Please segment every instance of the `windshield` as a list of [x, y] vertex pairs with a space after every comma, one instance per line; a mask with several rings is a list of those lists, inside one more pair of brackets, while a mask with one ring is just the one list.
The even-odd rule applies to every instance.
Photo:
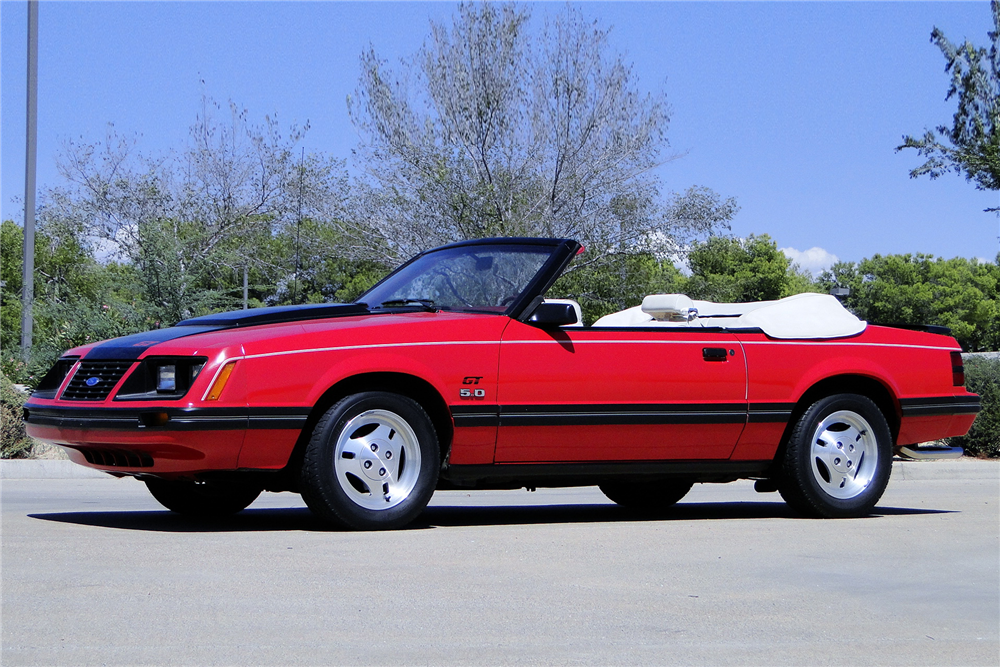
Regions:
[[472, 245], [441, 249], [419, 256], [357, 299], [372, 309], [410, 306], [441, 310], [465, 310], [500, 313], [506, 310], [528, 285], [552, 254], [554, 247], [525, 245]]

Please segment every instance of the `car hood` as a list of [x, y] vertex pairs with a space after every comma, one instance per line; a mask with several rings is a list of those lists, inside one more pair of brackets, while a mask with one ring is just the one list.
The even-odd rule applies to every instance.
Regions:
[[305, 305], [259, 308], [214, 314], [183, 320], [173, 327], [134, 334], [97, 343], [92, 346], [69, 351], [76, 354], [86, 349], [86, 357], [90, 360], [108, 359], [123, 360], [137, 359], [150, 347], [176, 339], [211, 332], [255, 326], [363, 315], [369, 312], [364, 304], [305, 304]]

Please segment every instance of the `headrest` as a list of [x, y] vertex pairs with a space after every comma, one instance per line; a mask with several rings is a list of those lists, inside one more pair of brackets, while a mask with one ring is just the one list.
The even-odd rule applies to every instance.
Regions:
[[645, 296], [640, 309], [651, 316], [656, 320], [677, 321], [687, 321], [692, 319], [692, 313], [697, 316], [697, 310], [692, 299], [682, 294], [659, 294]]

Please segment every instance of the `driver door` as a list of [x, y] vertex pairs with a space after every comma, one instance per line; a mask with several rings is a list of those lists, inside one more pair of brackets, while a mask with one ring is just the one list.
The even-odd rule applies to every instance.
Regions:
[[546, 330], [513, 320], [503, 333], [500, 346], [498, 396], [500, 416], [495, 463], [597, 462], [728, 459], [747, 421], [746, 367], [742, 347], [732, 334], [691, 328], [646, 327], [626, 329], [572, 327]]

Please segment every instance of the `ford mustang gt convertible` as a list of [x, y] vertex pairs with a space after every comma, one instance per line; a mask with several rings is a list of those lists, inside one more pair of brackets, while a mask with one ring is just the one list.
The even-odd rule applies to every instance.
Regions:
[[818, 517], [855, 517], [869, 514], [887, 486], [894, 452], [915, 455], [916, 444], [967, 433], [980, 407], [978, 395], [966, 392], [960, 348], [946, 330], [889, 328], [860, 321], [829, 295], [807, 294], [769, 302], [726, 304], [697, 301], [678, 294], [648, 295], [640, 305], [583, 326], [578, 303], [543, 296], [582, 248], [573, 240], [504, 238], [461, 242], [424, 252], [400, 267], [353, 303], [261, 308], [196, 317], [166, 328], [67, 350], [36, 388], [23, 412], [30, 436], [62, 447], [81, 465], [142, 480], [162, 506], [196, 517], [239, 512], [264, 490], [298, 492], [316, 515], [341, 526], [364, 529], [401, 527], [419, 515], [436, 489], [500, 489], [597, 485], [612, 501], [640, 512], [657, 512], [679, 501], [694, 484], [754, 478], [758, 491], [777, 491], [798, 513]]

